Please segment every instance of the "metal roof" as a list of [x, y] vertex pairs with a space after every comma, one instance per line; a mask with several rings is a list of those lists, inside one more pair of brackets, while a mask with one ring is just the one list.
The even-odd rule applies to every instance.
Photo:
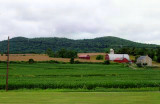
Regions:
[[146, 58], [146, 56], [141, 56], [136, 60], [142, 60]]
[[114, 60], [118, 58], [121, 59], [127, 58], [125, 59], [130, 60], [129, 55], [127, 54], [108, 54], [110, 60]]

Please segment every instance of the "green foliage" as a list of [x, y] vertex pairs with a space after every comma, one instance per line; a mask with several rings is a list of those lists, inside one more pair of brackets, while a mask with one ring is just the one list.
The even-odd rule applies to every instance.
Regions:
[[[83, 88], [88, 89], [94, 89], [98, 87], [105, 88], [140, 88], [155, 87], [159, 87], [160, 83], [160, 70], [152, 70], [152, 68], [149, 68], [149, 70], [144, 70], [140, 69], [134, 70], [129, 67], [125, 67], [121, 64], [108, 65], [98, 64], [53, 64], [55, 65], [47, 63], [25, 64], [27, 63], [22, 64], [18, 64], [12, 63], [10, 66], [9, 87], [10, 90], [17, 89], [24, 89], [22, 88], [31, 89], [37, 88], [42, 89], [47, 89], [51, 88], [52, 89], [79, 89]], [[5, 84], [6, 64], [1, 63], [0, 66], [1, 67], [0, 74], [1, 83], [0, 84], [0, 89], [5, 89]]]
[[135, 64], [138, 66], [136, 67], [142, 67], [142, 64], [140, 63]]
[[157, 58], [157, 62], [160, 62], [160, 55], [158, 55]]
[[136, 63], [137, 67], [143, 67], [147, 66], [147, 63], [137, 63], [137, 65]]
[[82, 63], [78, 60], [77, 60], [73, 63], [78, 64]]
[[35, 63], [34, 59], [29, 59], [28, 63], [29, 61], [29, 64], [31, 64]]
[[76, 58], [77, 56], [77, 52], [69, 50], [63, 49], [59, 50], [57, 53], [57, 57], [66, 58]]
[[140, 56], [141, 55], [136, 55], [135, 58], [135, 63], [137, 60]]
[[76, 58], [77, 56], [77, 52], [69, 50], [63, 49], [65, 48], [61, 49], [55, 53], [49, 48], [49, 50], [48, 48], [46, 52], [49, 57], [53, 57], [62, 58], [73, 58], [71, 57]]
[[70, 64], [74, 64], [74, 58], [73, 56], [70, 60]]
[[[122, 48], [123, 47], [128, 47], [133, 48], [132, 51], [128, 51], [133, 54], [137, 54], [139, 53], [134, 53], [134, 47], [137, 48], [141, 48], [160, 47], [157, 45], [147, 44], [143, 44], [134, 42], [127, 40], [115, 37], [104, 37], [92, 39], [74, 40], [63, 38], [36, 38], [30, 39], [22, 37], [17, 37], [10, 40], [10, 53], [45, 53], [47, 49], [55, 50], [53, 51], [56, 52], [63, 48], [65, 49], [66, 48], [69, 50], [74, 50], [78, 52], [109, 52], [108, 49], [112, 48], [117, 50]], [[1, 41], [0, 44], [0, 48], [1, 52], [5, 53], [7, 49], [7, 41]], [[142, 54], [145, 52], [140, 52], [144, 50], [142, 50], [138, 52]]]
[[148, 64], [147, 63], [143, 63], [143, 66], [147, 66]]
[[102, 55], [98, 55], [96, 58], [96, 60], [103, 60], [104, 58], [104, 56]]
[[3, 56], [3, 53], [1, 53], [1, 56]]
[[109, 65], [110, 63], [110, 61], [109, 60], [105, 60], [104, 63], [104, 64]]
[[53, 51], [51, 50], [53, 49], [48, 48], [46, 52], [46, 54], [50, 57], [54, 57], [55, 56]]

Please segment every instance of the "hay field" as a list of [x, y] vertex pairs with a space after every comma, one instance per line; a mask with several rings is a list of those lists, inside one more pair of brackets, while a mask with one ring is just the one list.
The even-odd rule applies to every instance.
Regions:
[[[34, 59], [36, 61], [48, 61], [52, 60], [64, 62], [68, 62], [71, 60], [68, 58], [53, 58], [49, 57], [45, 54], [10, 54], [10, 61], [28, 61], [30, 59]], [[106, 53], [78, 53], [78, 57], [80, 55], [90, 55], [91, 57], [91, 59], [89, 60], [76, 58], [75, 61], [77, 60], [81, 62], [102, 62], [106, 59], [105, 58]], [[96, 60], [96, 58], [98, 55], [102, 55], [104, 56], [104, 60]], [[5, 61], [7, 60], [7, 56], [3, 55], [4, 56], [0, 56], [0, 61]], [[130, 59], [133, 60], [134, 60], [135, 57], [134, 56], [130, 56]]]
[[[69, 62], [71, 60], [68, 58], [52, 58], [48, 56], [45, 54], [10, 54], [10, 61], [28, 61], [30, 59], [34, 59], [36, 61], [48, 61], [52, 60], [65, 62]], [[81, 62], [102, 62], [104, 61], [96, 60], [95, 55], [99, 54], [97, 53], [89, 53], [90, 56], [91, 54], [91, 60], [81, 59], [76, 58], [75, 61], [77, 60]], [[3, 55], [4, 56], [0, 56], [0, 61], [6, 61], [7, 60], [7, 56]], [[82, 54], [84, 53], [79, 53]], [[100, 54], [102, 54], [101, 52]]]

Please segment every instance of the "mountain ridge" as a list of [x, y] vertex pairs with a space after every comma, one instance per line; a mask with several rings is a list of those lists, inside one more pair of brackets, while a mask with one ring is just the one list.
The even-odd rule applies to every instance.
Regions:
[[[65, 38], [53, 37], [45, 37], [31, 38], [21, 37], [17, 37], [10, 39], [10, 53], [45, 53], [45, 51], [49, 48], [51, 48], [55, 52], [63, 48], [70, 50], [74, 50], [78, 52], [103, 52], [106, 50], [104, 49], [111, 48], [118, 49], [124, 47], [143, 48], [153, 48], [160, 47], [160, 45], [153, 44], [149, 44], [134, 42], [130, 40], [123, 39], [118, 37], [108, 36], [104, 36], [106, 37], [99, 37], [92, 39], [77, 39], [77, 40]], [[3, 40], [5, 41], [0, 41], [0, 51], [1, 53], [5, 53], [7, 49], [7, 40]]]

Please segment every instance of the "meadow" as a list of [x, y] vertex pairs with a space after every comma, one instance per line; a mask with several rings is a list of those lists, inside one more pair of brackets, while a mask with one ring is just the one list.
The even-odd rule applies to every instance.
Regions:
[[[11, 65], [10, 63], [9, 76], [9, 90], [26, 89], [79, 89], [85, 89], [94, 91], [96, 89], [118, 88], [124, 88], [122, 89], [131, 88], [158, 88], [155, 90], [158, 90], [160, 85], [160, 70], [157, 68], [145, 68], [133, 69], [122, 64], [113, 64], [109, 65], [97, 64], [61, 64], [39, 63], [29, 64], [25, 63], [21, 64], [12, 63]], [[0, 63], [0, 88], [1, 90], [5, 89], [6, 69], [6, 64], [4, 63]]]
[[83, 92], [49, 92], [37, 91], [35, 92], [0, 92], [0, 104], [18, 104], [16, 103], [23, 104], [159, 104], [160, 100], [160, 93], [158, 92], [106, 92]]

